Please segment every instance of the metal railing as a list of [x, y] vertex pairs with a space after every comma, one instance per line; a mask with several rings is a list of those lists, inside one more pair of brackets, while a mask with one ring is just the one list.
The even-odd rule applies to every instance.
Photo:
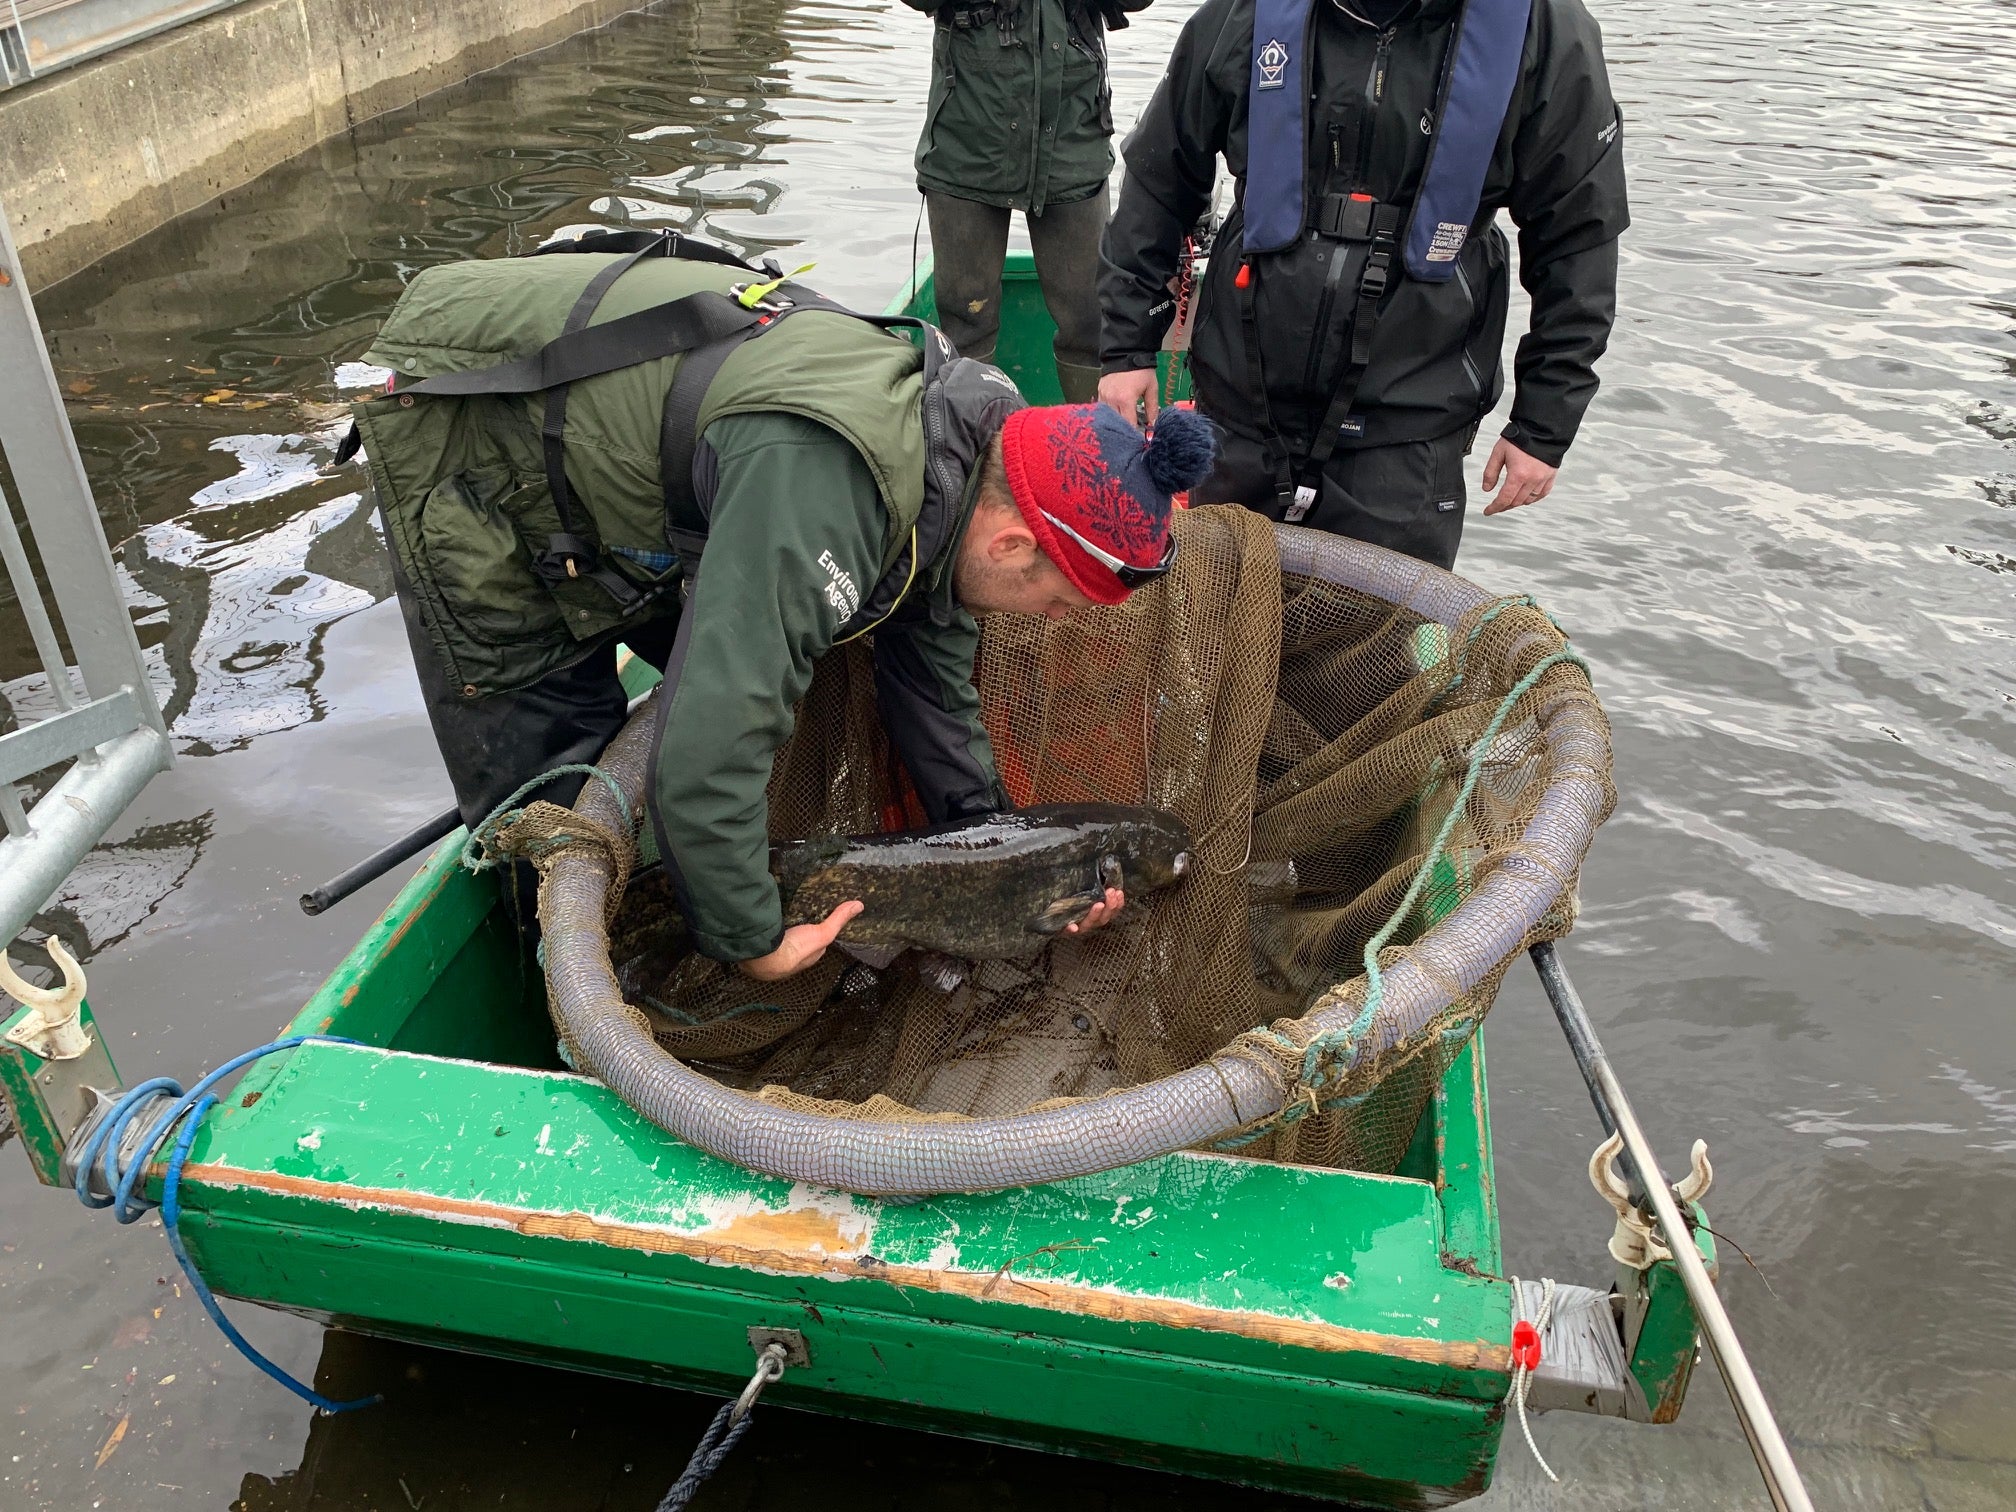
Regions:
[[240, 4], [244, 0], [0, 0], [0, 90], [26, 83], [66, 67], [102, 55], [217, 10]]
[[[0, 736], [0, 948], [11, 942], [155, 774], [172, 765], [172, 752], [20, 266], [4, 204], [0, 202], [0, 443], [56, 606], [53, 620], [36, 579], [9, 498], [0, 490], [0, 554], [48, 682], [55, 713]], [[68, 767], [30, 808], [16, 784], [67, 763]], [[62, 648], [65, 640], [75, 657], [75, 674]]]

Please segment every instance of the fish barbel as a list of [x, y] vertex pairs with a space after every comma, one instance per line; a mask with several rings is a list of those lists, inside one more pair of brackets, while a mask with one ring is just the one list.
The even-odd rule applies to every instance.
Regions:
[[1026, 959], [1084, 915], [1113, 886], [1136, 898], [1176, 882], [1190, 866], [1190, 835], [1182, 820], [1164, 810], [1106, 804], [1041, 805], [913, 831], [857, 837], [826, 837], [771, 847], [771, 871], [778, 881], [788, 925], [822, 919], [842, 902], [859, 898], [866, 907], [839, 935], [840, 944], [892, 951], [912, 947], [966, 959]]

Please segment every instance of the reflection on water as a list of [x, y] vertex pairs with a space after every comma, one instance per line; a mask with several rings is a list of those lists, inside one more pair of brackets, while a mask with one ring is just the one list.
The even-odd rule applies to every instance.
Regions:
[[[2016, 962], [2016, 266], [2016, 115], [2008, 108], [2009, 7], [1994, 0], [1787, 1], [1751, 9], [1615, 0], [1600, 7], [1626, 124], [1635, 209], [1605, 387], [1550, 502], [1469, 527], [1463, 568], [1488, 586], [1537, 592], [1591, 658], [1616, 730], [1621, 804], [1584, 877], [1582, 921], [1568, 952], [1645, 1119], [1669, 1154], [1708, 1137], [1721, 1177], [1710, 1208], [1771, 1279], [1732, 1264], [1724, 1288], [1824, 1506], [2016, 1506], [2016, 1315], [2005, 1260], [2016, 1247], [2016, 1048], [2006, 1017]], [[414, 270], [445, 259], [512, 254], [567, 226], [625, 223], [696, 230], [746, 252], [794, 251], [837, 298], [876, 308], [907, 273], [918, 208], [910, 160], [928, 73], [929, 24], [901, 4], [699, 0], [632, 17], [352, 131], [86, 272], [41, 300], [56, 359], [181, 759], [39, 922], [95, 956], [94, 997], [128, 1076], [191, 1072], [272, 1034], [391, 890], [316, 922], [293, 913], [291, 895], [443, 805], [447, 790], [421, 720], [380, 544], [352, 473], [321, 476], [372, 329]], [[224, 1350], [165, 1274], [158, 1234], [116, 1231], [35, 1190], [15, 1157], [0, 1158], [0, 1507], [649, 1507], [681, 1462], [709, 1408], [676, 1394], [330, 1336], [296, 1320], [255, 1314], [246, 1326], [291, 1369], [393, 1394], [376, 1412], [317, 1423]], [[1240, 1503], [1218, 1489], [769, 1410], [709, 1500], [715, 1506]], [[1575, 1176], [1594, 1136], [1585, 1098], [1529, 980], [1515, 972], [1492, 1022], [1490, 1052], [1508, 1267], [1596, 1281], [1608, 1220]], [[1706, 1373], [1681, 1427], [1656, 1431], [1549, 1417], [1535, 1429], [1567, 1484], [1547, 1487], [1513, 1440], [1486, 1506], [1702, 1508], [1756, 1503], [1755, 1479]], [[1114, 40], [1122, 121], [1143, 102], [1188, 6], [1163, 0]], [[54, 707], [23, 635], [0, 623], [0, 726]]]
[[[650, 1512], [677, 1476], [719, 1404], [712, 1399], [330, 1332], [318, 1363], [315, 1385], [326, 1394], [385, 1393], [382, 1407], [313, 1421], [298, 1465], [277, 1475], [247, 1474], [231, 1512], [358, 1512], [364, 1508], [529, 1509], [540, 1512]], [[754, 1512], [800, 1512], [811, 1505], [840, 1512], [938, 1512], [983, 1498], [987, 1508], [1043, 1512], [1068, 1485], [1071, 1506], [1110, 1512], [1148, 1512], [1192, 1499], [1194, 1481], [949, 1438], [868, 1428], [854, 1422], [790, 1410], [771, 1400], [758, 1407], [752, 1428], [694, 1505]], [[1220, 1486], [1207, 1504], [1224, 1512], [1317, 1508], [1318, 1504]]]

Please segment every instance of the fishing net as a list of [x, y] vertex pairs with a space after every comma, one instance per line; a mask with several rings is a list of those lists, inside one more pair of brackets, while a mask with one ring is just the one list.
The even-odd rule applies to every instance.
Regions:
[[[794, 981], [763, 987], [691, 950], [663, 872], [647, 865], [628, 881], [598, 954], [609, 868], [577, 909], [541, 894], [549, 942], [573, 946], [547, 967], [568, 1044], [585, 1037], [557, 1002], [597, 994], [630, 1027], [644, 1026], [694, 1098], [693, 1070], [733, 1096], [704, 1129], [647, 1111], [701, 1143], [761, 1168], [886, 1191], [990, 1184], [970, 1174], [849, 1177], [817, 1159], [763, 1158], [767, 1127], [825, 1150], [849, 1121], [896, 1129], [925, 1155], [972, 1120], [1011, 1146], [1022, 1128], [1101, 1148], [1037, 1170], [1000, 1164], [1004, 1185], [1199, 1142], [1262, 1157], [1383, 1173], [1400, 1161], [1431, 1091], [1488, 1010], [1506, 966], [1527, 944], [1565, 932], [1573, 920], [1575, 867], [1612, 803], [1606, 726], [1583, 669], [1548, 616], [1526, 598], [1494, 599], [1449, 574], [1369, 547], [1278, 526], [1234, 507], [1180, 514], [1177, 570], [1121, 606], [1055, 622], [1017, 615], [987, 622], [976, 677], [1003, 780], [1017, 805], [1086, 801], [1157, 805], [1183, 817], [1196, 840], [1190, 875], [1089, 937], [1057, 939], [1029, 962], [972, 962], [950, 993], [904, 956], [880, 971], [836, 952]], [[868, 650], [855, 644], [823, 660], [768, 785], [773, 839], [879, 831], [922, 822], [877, 718]], [[633, 1101], [649, 1068], [588, 1043], [586, 1061]], [[1132, 1127], [1170, 1077], [1169, 1144]], [[636, 736], [626, 733], [603, 763], [640, 778]], [[615, 814], [591, 782], [580, 807]], [[1190, 1071], [1208, 1063], [1214, 1077], [1201, 1095]]]

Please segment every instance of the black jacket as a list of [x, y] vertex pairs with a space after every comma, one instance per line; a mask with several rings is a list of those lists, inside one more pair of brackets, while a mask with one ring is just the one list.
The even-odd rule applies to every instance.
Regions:
[[[1618, 238], [1628, 224], [1619, 112], [1610, 93], [1598, 27], [1579, 0], [1533, 0], [1520, 80], [1486, 177], [1477, 225], [1505, 207], [1519, 230], [1520, 278], [1533, 299], [1532, 325], [1516, 353], [1517, 393], [1505, 436], [1542, 461], [1559, 464], [1598, 385], [1594, 370], [1614, 320]], [[1200, 406], [1229, 429], [1260, 438], [1234, 279], [1240, 259], [1254, 0], [1206, 0], [1185, 25], [1160, 86], [1123, 149], [1126, 178], [1102, 248], [1102, 366], [1108, 373], [1150, 367], [1174, 312], [1168, 289], [1183, 238], [1205, 210], [1221, 152], [1236, 182], [1235, 200], [1208, 266], [1190, 356]], [[1382, 34], [1331, 0], [1319, 0], [1307, 155], [1310, 213], [1326, 193], [1360, 191], [1409, 210], [1426, 164], [1437, 81], [1461, 0], [1414, 0]], [[1395, 267], [1354, 411], [1365, 424], [1343, 447], [1432, 439], [1471, 424], [1493, 407], [1503, 387], [1500, 354], [1509, 299], [1509, 251], [1496, 223], [1471, 235], [1448, 283], [1416, 282]], [[1255, 316], [1272, 421], [1299, 457], [1306, 450], [1344, 368], [1364, 248], [1305, 234], [1292, 248], [1256, 259]], [[1332, 281], [1329, 260], [1339, 247], [1350, 262]]]

